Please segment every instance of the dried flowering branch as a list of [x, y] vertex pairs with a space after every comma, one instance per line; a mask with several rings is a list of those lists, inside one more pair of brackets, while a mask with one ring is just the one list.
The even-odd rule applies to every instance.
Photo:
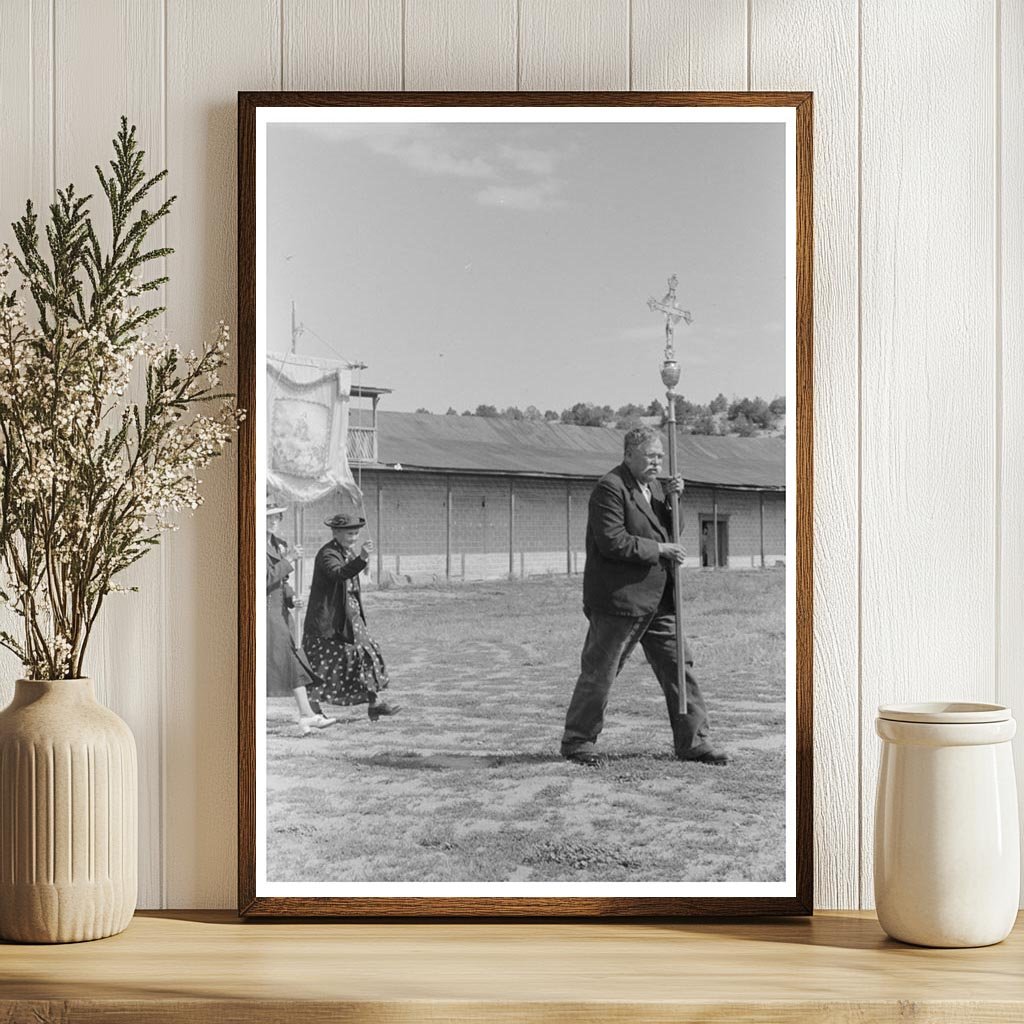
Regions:
[[[220, 391], [218, 372], [227, 361], [228, 330], [223, 323], [215, 340], [184, 356], [175, 345], [147, 340], [146, 326], [164, 307], [139, 308], [137, 296], [156, 289], [168, 279], [142, 280], [145, 265], [172, 252], [169, 248], [144, 249], [147, 232], [171, 209], [173, 196], [151, 211], [138, 206], [167, 172], [146, 177], [135, 131], [122, 117], [109, 177], [95, 168], [110, 210], [112, 233], [109, 247], [100, 244], [87, 207], [91, 196], [77, 197], [72, 186], [58, 193], [45, 229], [47, 255], [42, 251], [33, 204], [13, 227], [21, 255], [0, 247], [0, 563], [5, 571], [0, 596], [22, 620], [21, 637], [0, 630], [0, 644], [17, 654], [31, 678], [79, 678], [88, 643], [105, 595], [122, 589], [113, 579], [157, 544], [162, 531], [176, 528], [171, 515], [200, 505], [198, 471], [222, 452], [243, 417], [230, 393]], [[126, 398], [136, 367], [144, 368], [145, 402]], [[26, 288], [34, 301], [35, 315], [30, 321], [24, 297]], [[23, 280], [16, 288], [10, 278], [16, 268]]]

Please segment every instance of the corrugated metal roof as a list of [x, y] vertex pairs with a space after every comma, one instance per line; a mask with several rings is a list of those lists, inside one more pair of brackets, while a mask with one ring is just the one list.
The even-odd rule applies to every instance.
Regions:
[[[603, 475], [622, 459], [623, 431], [612, 428], [573, 426], [557, 423], [470, 416], [420, 414], [378, 411], [378, 454], [382, 464], [401, 464], [403, 468], [593, 478]], [[726, 486], [784, 489], [786, 468], [784, 439], [773, 437], [746, 438], [677, 434], [681, 473], [688, 482]]]

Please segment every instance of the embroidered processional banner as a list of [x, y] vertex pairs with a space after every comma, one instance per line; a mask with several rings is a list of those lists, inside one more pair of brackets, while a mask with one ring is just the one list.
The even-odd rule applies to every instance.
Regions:
[[288, 502], [309, 503], [340, 487], [354, 496], [359, 494], [349, 464], [347, 454], [348, 418], [351, 389], [351, 369], [344, 362], [287, 353], [267, 353], [268, 456], [267, 487]]

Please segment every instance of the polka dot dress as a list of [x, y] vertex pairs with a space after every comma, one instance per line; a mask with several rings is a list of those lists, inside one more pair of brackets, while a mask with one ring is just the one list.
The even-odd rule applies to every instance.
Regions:
[[378, 643], [368, 635], [355, 594], [350, 591], [347, 597], [346, 609], [348, 621], [352, 624], [353, 642], [348, 643], [339, 637], [307, 637], [303, 648], [314, 672], [321, 681], [317, 696], [323, 702], [341, 706], [371, 703], [373, 695], [389, 686], [389, 677]]

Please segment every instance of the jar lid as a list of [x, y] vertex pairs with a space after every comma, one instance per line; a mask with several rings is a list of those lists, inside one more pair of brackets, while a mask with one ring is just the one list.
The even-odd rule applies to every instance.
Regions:
[[980, 724], [1007, 721], [1011, 719], [1011, 711], [1007, 706], [989, 703], [955, 702], [924, 702], [903, 704], [883, 705], [878, 708], [878, 717], [884, 720], [932, 724]]

